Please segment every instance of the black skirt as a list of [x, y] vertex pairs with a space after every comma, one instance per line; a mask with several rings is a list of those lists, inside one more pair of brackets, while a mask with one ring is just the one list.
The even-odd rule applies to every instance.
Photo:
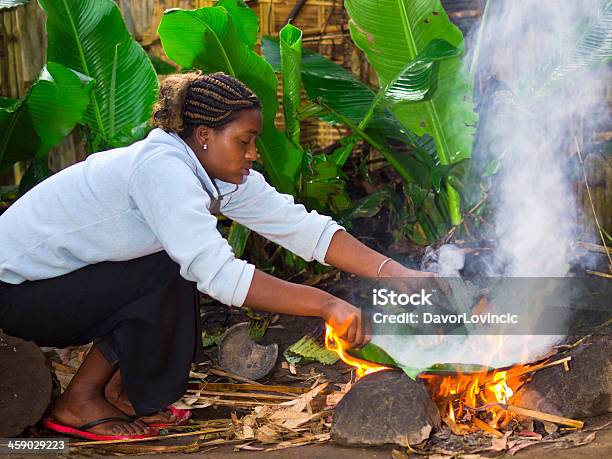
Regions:
[[186, 392], [191, 362], [198, 362], [201, 357], [201, 327], [198, 295], [195, 283], [186, 280], [179, 274], [179, 266], [163, 251], [139, 258], [120, 262], [105, 262], [89, 265], [64, 275], [44, 280], [28, 281], [15, 285], [0, 282], [0, 327], [6, 334], [35, 342], [38, 346], [63, 347], [86, 344], [93, 341], [111, 364], [118, 362], [123, 388], [139, 417], [161, 409], [178, 400]]

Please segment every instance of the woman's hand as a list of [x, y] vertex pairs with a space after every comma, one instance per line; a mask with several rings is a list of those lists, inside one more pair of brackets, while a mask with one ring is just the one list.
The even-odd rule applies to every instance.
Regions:
[[358, 347], [369, 341], [369, 322], [363, 330], [362, 316], [360, 309], [328, 293], [313, 287], [291, 283], [274, 277], [255, 269], [254, 276], [245, 301], [244, 305], [263, 311], [304, 316], [320, 317], [333, 327], [339, 338], [345, 341], [352, 347]]
[[347, 302], [333, 296], [327, 303], [322, 315], [325, 322], [331, 326], [340, 338], [349, 344], [351, 348], [356, 348], [360, 347], [368, 342], [370, 338], [369, 333], [369, 325], [362, 320], [361, 310]]
[[437, 274], [432, 272], [415, 270], [406, 267], [399, 263], [394, 260], [391, 260], [383, 265], [378, 277], [410, 278], [421, 277], [437, 277]]

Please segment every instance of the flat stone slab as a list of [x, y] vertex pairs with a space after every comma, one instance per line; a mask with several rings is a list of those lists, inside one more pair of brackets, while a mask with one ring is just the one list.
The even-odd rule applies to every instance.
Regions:
[[360, 379], [342, 399], [334, 410], [333, 421], [331, 432], [332, 437], [338, 444], [361, 446], [370, 446], [390, 444], [405, 446], [418, 444], [429, 438], [432, 431], [440, 427], [441, 419], [437, 408], [421, 382], [413, 381], [404, 373], [398, 370], [388, 370], [371, 374]]
[[527, 408], [533, 409], [571, 418], [587, 418], [612, 412], [612, 336], [608, 335], [591, 336], [567, 353], [572, 359], [569, 363], [570, 371], [565, 371], [563, 365], [558, 365], [536, 372], [532, 381], [526, 384], [517, 394], [518, 401], [512, 403]]

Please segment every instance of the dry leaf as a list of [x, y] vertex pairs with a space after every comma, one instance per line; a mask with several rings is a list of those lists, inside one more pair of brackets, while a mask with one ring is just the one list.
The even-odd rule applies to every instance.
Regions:
[[330, 407], [335, 407], [340, 401], [344, 396], [346, 394], [343, 392], [335, 392], [326, 396], [326, 405]]
[[244, 424], [243, 426], [242, 435], [244, 439], [248, 439], [255, 438], [255, 434], [253, 429], [251, 426]]

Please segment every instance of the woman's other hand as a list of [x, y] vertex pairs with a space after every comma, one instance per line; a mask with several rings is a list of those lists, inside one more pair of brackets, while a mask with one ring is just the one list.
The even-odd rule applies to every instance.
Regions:
[[361, 310], [347, 302], [338, 298], [334, 297], [328, 301], [321, 317], [330, 325], [341, 339], [347, 342], [351, 348], [357, 348], [362, 346], [368, 342], [370, 338], [369, 333], [369, 324], [362, 319]]

